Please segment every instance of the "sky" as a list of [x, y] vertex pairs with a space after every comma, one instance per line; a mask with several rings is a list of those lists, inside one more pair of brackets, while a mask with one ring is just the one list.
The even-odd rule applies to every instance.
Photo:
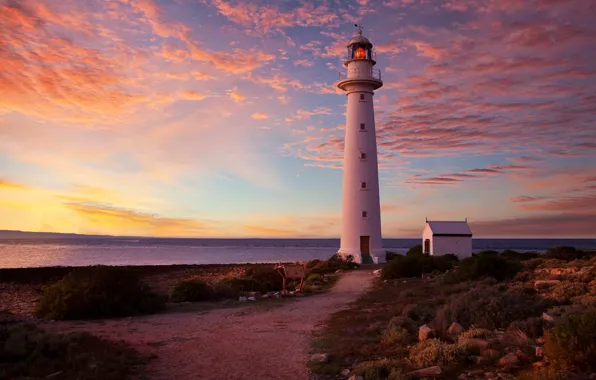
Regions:
[[468, 220], [475, 237], [596, 237], [596, 2], [583, 0], [362, 0], [351, 1], [97, 0], [0, 0], [0, 229], [147, 236], [210, 237], [340, 237], [342, 160], [346, 96], [334, 87], [349, 40], [355, 33], [354, 22], [363, 25], [363, 34], [373, 42], [384, 84], [374, 95], [380, 172], [383, 237], [420, 237], [425, 220]]

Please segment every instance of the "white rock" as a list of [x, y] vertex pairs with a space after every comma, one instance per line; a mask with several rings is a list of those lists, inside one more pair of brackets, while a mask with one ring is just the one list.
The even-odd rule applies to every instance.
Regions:
[[256, 298], [254, 296], [250, 296], [246, 298], [248, 299], [246, 300], [252, 301], [256, 301]]
[[538, 357], [543, 357], [544, 355], [544, 347], [540, 346], [536, 346], [535, 351], [535, 356]]
[[500, 358], [498, 364], [501, 366], [509, 366], [521, 364], [519, 359], [515, 353], [510, 353]]
[[241, 302], [245, 302], [247, 301], [247, 297], [243, 296], [240, 296], [238, 300]]
[[351, 371], [349, 370], [351, 369], [343, 369], [340, 373], [340, 375], [347, 377], [349, 376]]
[[339, 273], [342, 272], [342, 269], [339, 269], [335, 271], [335, 273]]
[[449, 334], [454, 335], [458, 335], [465, 331], [465, 330], [461, 325], [456, 322], [453, 322], [449, 327], [447, 331]]
[[373, 275], [378, 276], [380, 276], [382, 272], [382, 270], [380, 269], [375, 270], [373, 271]]
[[358, 376], [354, 375], [352, 376], [347, 380], [363, 380], [363, 377], [362, 376]]
[[543, 320], [550, 322], [554, 322], [555, 321], [555, 317], [545, 312], [543, 312], [542, 316]]

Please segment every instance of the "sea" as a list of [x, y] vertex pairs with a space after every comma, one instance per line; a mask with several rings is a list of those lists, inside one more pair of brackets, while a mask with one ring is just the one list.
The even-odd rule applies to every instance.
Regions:
[[[153, 265], [198, 264], [267, 263], [301, 261], [315, 259], [327, 259], [336, 252], [340, 244], [339, 239], [208, 239], [96, 237], [86, 236], [62, 238], [58, 237], [46, 238], [0, 238], [0, 268], [17, 268], [63, 266], [114, 265]], [[583, 249], [596, 249], [596, 239], [473, 239], [473, 249], [475, 253], [484, 250], [501, 250], [510, 249], [522, 252], [543, 252], [552, 247], [565, 245]], [[409, 239], [384, 239], [383, 243], [387, 251], [404, 254], [410, 247], [421, 243], [420, 239]]]

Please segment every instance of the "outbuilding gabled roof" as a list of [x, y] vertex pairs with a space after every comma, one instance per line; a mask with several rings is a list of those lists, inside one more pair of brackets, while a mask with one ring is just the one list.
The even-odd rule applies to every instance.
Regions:
[[434, 236], [472, 236], [472, 232], [468, 225], [466, 221], [427, 221], [427, 224], [430, 228]]

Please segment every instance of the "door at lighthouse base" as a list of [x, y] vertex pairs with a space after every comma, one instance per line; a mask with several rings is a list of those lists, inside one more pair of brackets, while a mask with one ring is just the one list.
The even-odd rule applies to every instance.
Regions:
[[370, 255], [370, 236], [360, 236], [360, 250], [363, 264], [373, 263], [372, 257]]

